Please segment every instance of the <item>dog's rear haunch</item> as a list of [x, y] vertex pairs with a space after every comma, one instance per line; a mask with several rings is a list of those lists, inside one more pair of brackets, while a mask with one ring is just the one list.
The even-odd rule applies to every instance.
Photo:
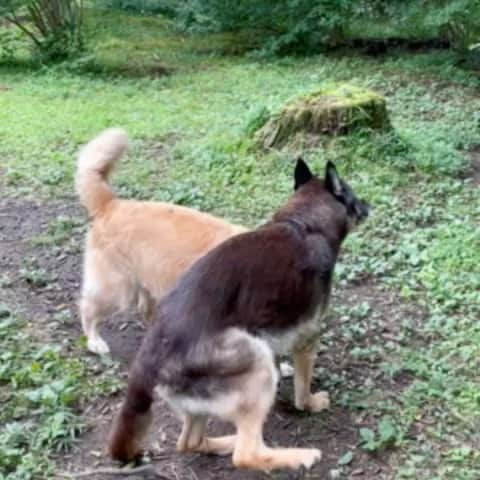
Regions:
[[[263, 441], [263, 426], [275, 398], [278, 376], [274, 361], [274, 352], [287, 350], [303, 358], [313, 358], [314, 340], [320, 328], [319, 322], [328, 304], [333, 271], [340, 246], [350, 229], [368, 215], [368, 208], [339, 177], [334, 166], [328, 163], [324, 180], [314, 177], [305, 163], [299, 159], [295, 171], [295, 193], [267, 224], [254, 231], [236, 236], [216, 247], [192, 266], [182, 277], [175, 288], [162, 300], [158, 308], [155, 323], [145, 337], [131, 369], [126, 399], [116, 420], [110, 437], [110, 452], [115, 459], [130, 460], [141, 452], [141, 444], [150, 423], [150, 413], [154, 389], [167, 401], [183, 420], [183, 427], [176, 450], [231, 455], [235, 466], [269, 471], [278, 468], [310, 467], [322, 457], [319, 449], [268, 448]], [[206, 424], [210, 415], [235, 424], [236, 435], [213, 438], [206, 436]], [[312, 365], [309, 359], [296, 381], [303, 396], [309, 397]]]

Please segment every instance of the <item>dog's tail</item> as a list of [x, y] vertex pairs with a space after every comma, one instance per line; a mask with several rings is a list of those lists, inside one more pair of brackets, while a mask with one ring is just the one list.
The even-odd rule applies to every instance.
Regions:
[[82, 204], [87, 210], [90, 216], [94, 216], [101, 211], [108, 202], [115, 198], [115, 196], [108, 183], [108, 176], [116, 161], [121, 158], [128, 145], [128, 136], [124, 130], [117, 128], [112, 128], [106, 130], [99, 135], [82, 148], [79, 155], [78, 164], [75, 180], [76, 190]]
[[153, 384], [140, 374], [136, 374], [141, 372], [132, 371], [130, 377], [127, 391], [127, 395], [115, 420], [110, 435], [108, 449], [111, 456], [114, 459], [126, 462], [132, 460], [140, 454], [142, 449], [142, 442], [147, 433], [152, 420], [151, 408], [153, 401]]

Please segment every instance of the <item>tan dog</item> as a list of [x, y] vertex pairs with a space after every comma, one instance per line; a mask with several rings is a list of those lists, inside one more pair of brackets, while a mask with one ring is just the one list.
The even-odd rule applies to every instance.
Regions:
[[108, 176], [115, 162], [123, 155], [128, 145], [128, 137], [122, 129], [110, 129], [103, 132], [84, 147], [80, 153], [75, 182], [80, 201], [93, 219], [86, 241], [82, 290], [80, 304], [80, 312], [83, 329], [88, 341], [88, 349], [98, 354], [105, 354], [109, 352], [108, 346], [100, 336], [97, 328], [100, 320], [110, 313], [124, 310], [131, 306], [136, 306], [148, 321], [155, 305], [174, 284], [180, 275], [199, 258], [224, 240], [247, 229], [199, 211], [169, 203], [123, 200], [116, 197], [107, 182]]

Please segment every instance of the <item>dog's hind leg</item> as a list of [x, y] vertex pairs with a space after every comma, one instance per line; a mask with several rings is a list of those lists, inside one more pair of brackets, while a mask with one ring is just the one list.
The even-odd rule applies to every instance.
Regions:
[[238, 432], [233, 459], [235, 466], [242, 468], [254, 469], [268, 471], [283, 468], [297, 469], [301, 467], [311, 468], [313, 464], [321, 459], [321, 452], [317, 449], [287, 448], [273, 448], [267, 447], [264, 443], [262, 431], [263, 425], [265, 418], [261, 412], [250, 412], [253, 414], [246, 417], [237, 423]]
[[98, 303], [88, 297], [83, 297], [80, 301], [80, 313], [83, 331], [87, 338], [87, 348], [94, 353], [101, 355], [109, 353], [109, 348], [105, 341], [101, 337], [98, 331], [98, 324], [103, 315], [103, 313]]
[[188, 451], [206, 453], [218, 455], [228, 455], [233, 453], [235, 443], [236, 435], [232, 435], [221, 437], [205, 437], [207, 417], [203, 416], [193, 416], [187, 413], [185, 416], [181, 434], [177, 442], [177, 451], [184, 452]]
[[[267, 471], [279, 468], [290, 468], [311, 467], [321, 456], [319, 449], [279, 449], [266, 447], [263, 438], [263, 426], [274, 401], [277, 387], [278, 377], [271, 349], [265, 341], [240, 330], [232, 329], [205, 348], [200, 348], [189, 357], [190, 366], [198, 371], [204, 368], [203, 385], [208, 387], [209, 394], [203, 398], [193, 396], [167, 397], [170, 403], [180, 405], [180, 409], [189, 413], [185, 418], [184, 427], [176, 447], [182, 451], [186, 450], [208, 453], [227, 454], [233, 450], [233, 464], [240, 468], [247, 468]], [[205, 417], [198, 417], [199, 413], [210, 416], [215, 416], [236, 425], [237, 435], [217, 438], [205, 437]]]
[[198, 415], [197, 417], [189, 414], [185, 414], [184, 421], [181, 433], [177, 442], [176, 448], [178, 452], [195, 451], [200, 446], [203, 441], [205, 436], [207, 417]]
[[227, 435], [220, 437], [205, 437], [205, 438], [200, 451], [204, 453], [213, 454], [221, 456], [229, 455], [233, 453], [236, 443], [237, 435]]
[[313, 375], [313, 370], [316, 354], [315, 350], [309, 350], [305, 351], [297, 351], [293, 353], [294, 371], [295, 407], [300, 410], [305, 410], [313, 412], [319, 412], [329, 408], [330, 402], [328, 392], [318, 392], [314, 394], [311, 393], [311, 383]]
[[90, 351], [100, 355], [109, 353], [109, 348], [98, 332], [98, 325], [106, 316], [117, 310], [123, 310], [130, 304], [132, 285], [128, 278], [113, 261], [106, 256], [103, 251], [94, 248], [88, 239], [84, 263], [84, 269], [81, 296], [79, 304], [80, 315], [83, 329], [88, 341], [87, 346]]
[[151, 372], [145, 371], [141, 368], [136, 370], [134, 364], [129, 380], [126, 397], [121, 407], [119, 412], [116, 416], [110, 434], [108, 449], [111, 456], [115, 459], [123, 461], [130, 461], [141, 453], [142, 443], [147, 435], [150, 426], [152, 422], [152, 405], [154, 398], [153, 394]]
[[231, 417], [237, 428], [237, 434], [233, 456], [233, 463], [238, 467], [268, 471], [280, 468], [289, 468], [296, 469], [302, 467], [309, 468], [322, 457], [319, 449], [271, 448], [265, 445], [263, 437], [263, 425], [273, 404], [277, 388], [278, 376], [271, 351], [263, 340], [255, 339], [256, 360], [250, 373], [244, 377], [243, 383], [240, 387], [236, 410]]
[[151, 325], [153, 322], [156, 304], [155, 300], [148, 290], [142, 287], [139, 290], [138, 297], [137, 308], [143, 319], [144, 324], [141, 326], [143, 327], [146, 325]]

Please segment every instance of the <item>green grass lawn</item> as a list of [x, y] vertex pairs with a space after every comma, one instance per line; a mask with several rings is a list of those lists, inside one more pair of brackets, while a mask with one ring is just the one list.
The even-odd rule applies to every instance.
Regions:
[[[469, 147], [480, 144], [480, 99], [478, 78], [456, 66], [451, 53], [434, 51], [414, 54], [399, 51], [377, 60], [352, 53], [262, 61], [252, 57], [231, 55], [242, 46], [234, 37], [180, 35], [163, 19], [103, 13], [88, 22], [97, 65], [105, 67], [105, 73], [77, 74], [62, 68], [36, 70], [4, 65], [0, 72], [0, 104], [0, 179], [3, 195], [25, 197], [37, 194], [48, 200], [74, 195], [72, 183], [77, 148], [107, 126], [123, 126], [132, 137], [132, 149], [114, 177], [114, 185], [123, 196], [171, 201], [203, 209], [252, 226], [268, 216], [290, 192], [294, 152], [264, 153], [255, 148], [248, 129], [265, 109], [274, 112], [289, 99], [316, 89], [324, 82], [347, 81], [385, 94], [395, 133], [360, 133], [328, 142], [303, 154], [319, 172], [328, 158], [336, 162], [339, 169], [374, 207], [371, 219], [347, 242], [336, 280], [342, 286], [365, 278], [397, 293], [427, 314], [425, 323], [412, 326], [405, 318], [405, 340], [393, 345], [383, 368], [387, 372], [407, 371], [413, 379], [394, 401], [358, 391], [364, 406], [378, 413], [378, 418], [393, 418], [394, 446], [382, 436], [385, 424], [363, 433], [367, 450], [393, 448], [391, 459], [395, 478], [474, 480], [480, 478], [480, 205], [478, 188], [468, 179]], [[62, 366], [54, 371], [63, 389], [84, 380], [82, 362], [70, 364], [53, 351], [43, 353]], [[1, 385], [11, 382], [12, 369], [22, 371], [38, 359], [19, 352], [0, 372]], [[61, 406], [63, 428], [75, 435], [78, 417], [73, 416], [71, 429], [66, 425], [76, 397], [56, 400]], [[19, 424], [0, 433], [0, 457], [4, 457], [13, 437], [29, 432]], [[3, 319], [0, 328], [3, 355], [8, 355], [24, 337], [2, 336], [12, 325]], [[12, 402], [17, 402], [23, 388], [39, 387], [53, 374], [47, 370], [40, 379], [15, 382]], [[22, 414], [9, 407], [2, 414], [2, 423], [11, 422]], [[158, 77], [161, 66], [171, 74]], [[47, 401], [45, 415], [53, 414]], [[354, 322], [355, 311], [346, 312]], [[6, 478], [31, 478], [19, 475]]]

